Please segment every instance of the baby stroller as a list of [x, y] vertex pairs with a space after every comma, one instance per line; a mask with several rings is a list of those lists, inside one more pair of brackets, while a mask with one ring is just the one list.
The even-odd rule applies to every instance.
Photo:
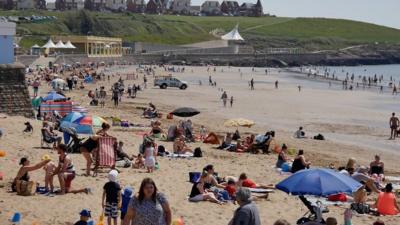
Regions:
[[311, 202], [306, 199], [307, 198], [303, 196], [299, 196], [300, 199], [307, 208], [310, 211], [305, 214], [299, 219], [298, 219], [296, 224], [299, 225], [306, 224], [304, 223], [311, 222], [318, 222], [322, 224], [326, 224], [325, 220], [322, 218], [322, 214], [324, 213], [328, 213], [329, 211], [328, 209], [323, 207], [321, 202], [317, 202], [317, 205], [315, 206], [312, 205]]

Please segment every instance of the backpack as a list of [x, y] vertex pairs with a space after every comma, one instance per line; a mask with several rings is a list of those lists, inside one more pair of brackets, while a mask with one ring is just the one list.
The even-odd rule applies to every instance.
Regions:
[[202, 157], [202, 151], [200, 147], [198, 147], [194, 149], [194, 152], [193, 157]]
[[361, 203], [352, 203], [351, 206], [351, 210], [353, 210], [357, 212], [359, 214], [368, 214], [370, 213], [370, 209], [369, 205]]
[[201, 173], [199, 172], [189, 172], [189, 180], [191, 183], [195, 183], [198, 182], [201, 176]]

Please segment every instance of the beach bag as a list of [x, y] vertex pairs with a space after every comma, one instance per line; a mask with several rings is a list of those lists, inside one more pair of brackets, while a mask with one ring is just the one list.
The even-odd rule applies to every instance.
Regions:
[[285, 162], [286, 163], [283, 163], [281, 167], [283, 173], [284, 172], [290, 172], [291, 170], [291, 165], [289, 163]]
[[354, 212], [355, 211], [360, 214], [369, 214], [370, 212], [370, 206], [366, 204], [360, 203], [353, 203], [351, 204], [351, 208]]
[[324, 136], [321, 134], [319, 134], [313, 137], [315, 138], [313, 139], [318, 140], [325, 140]]
[[194, 149], [193, 157], [202, 157], [203, 155], [202, 156], [202, 151], [200, 147], [198, 147]]
[[189, 172], [189, 180], [191, 183], [195, 183], [198, 182], [201, 176], [201, 173], [199, 172]]
[[16, 186], [17, 186], [16, 191], [17, 189], [17, 194], [21, 196], [30, 196], [35, 195], [36, 191], [36, 182], [30, 181], [25, 181], [21, 180], [23, 181], [17, 181]]

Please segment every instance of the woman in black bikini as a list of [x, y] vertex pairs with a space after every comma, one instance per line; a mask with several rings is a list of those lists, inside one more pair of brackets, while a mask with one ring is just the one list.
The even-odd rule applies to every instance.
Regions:
[[86, 160], [87, 164], [86, 169], [86, 175], [89, 176], [90, 176], [91, 165], [92, 163], [92, 158], [91, 154], [93, 150], [95, 150], [98, 146], [98, 141], [99, 137], [109, 136], [106, 132], [110, 129], [110, 125], [105, 123], [102, 124], [102, 129], [97, 132], [95, 136], [93, 136], [88, 139], [81, 145], [80, 150], [82, 154]]
[[304, 152], [303, 150], [299, 150], [298, 154], [295, 158], [293, 162], [291, 171], [292, 173], [296, 173], [296, 172], [304, 169], [309, 168], [309, 167], [311, 163], [307, 161], [306, 160], [303, 154], [304, 154]]
[[384, 163], [379, 160], [381, 160], [379, 155], [375, 155], [375, 159], [374, 161], [370, 163], [370, 167], [369, 174], [374, 177], [376, 178], [380, 178], [382, 181], [384, 178]]
[[50, 159], [43, 161], [35, 165], [31, 166], [30, 163], [30, 162], [27, 157], [24, 157], [20, 159], [20, 163], [21, 167], [18, 172], [16, 177], [15, 177], [13, 182], [12, 185], [12, 190], [13, 192], [17, 192], [19, 193], [21, 189], [21, 185], [22, 183], [31, 182], [30, 179], [28, 172], [34, 171], [39, 169], [46, 165], [49, 161], [50, 163]]

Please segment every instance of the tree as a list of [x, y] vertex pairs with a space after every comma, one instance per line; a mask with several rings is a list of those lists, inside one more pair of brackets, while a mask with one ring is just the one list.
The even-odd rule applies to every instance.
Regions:
[[92, 11], [94, 10], [94, 4], [92, 0], [85, 0], [84, 3], [84, 9]]
[[88, 34], [93, 32], [93, 24], [94, 24], [93, 20], [90, 16], [88, 12], [86, 10], [82, 10], [80, 14], [81, 19], [80, 30], [81, 34], [88, 35]]
[[46, 0], [36, 0], [36, 7], [35, 5], [36, 9], [45, 10], [46, 10]]

